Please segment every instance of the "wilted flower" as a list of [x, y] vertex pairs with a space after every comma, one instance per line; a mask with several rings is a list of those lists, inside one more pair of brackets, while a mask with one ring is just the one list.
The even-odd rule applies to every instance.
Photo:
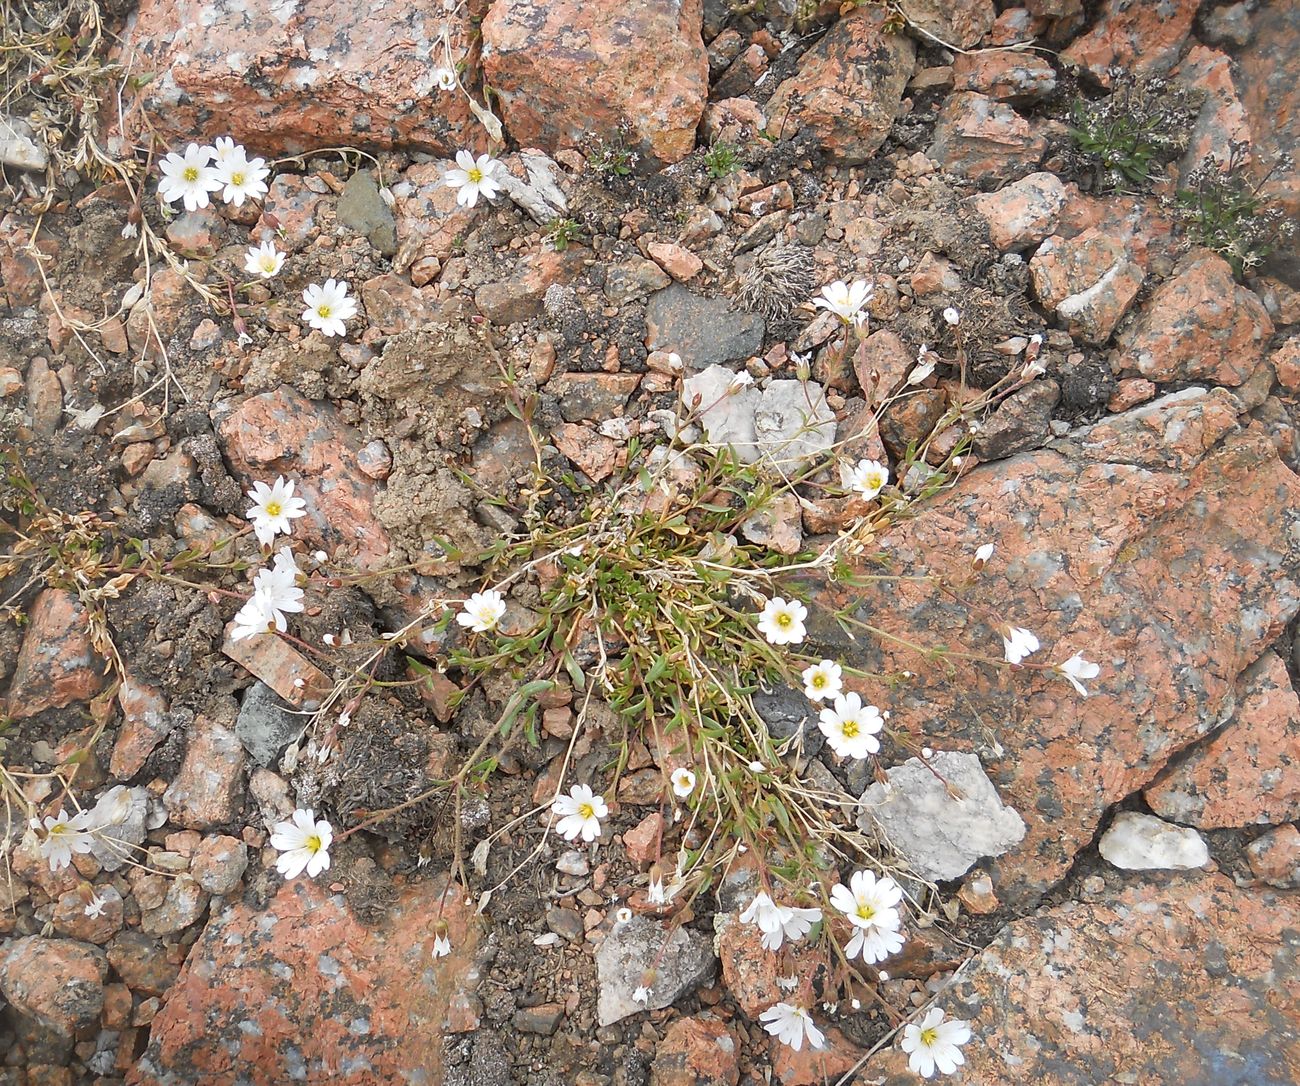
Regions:
[[457, 616], [457, 623], [479, 633], [487, 632], [495, 628], [501, 617], [505, 614], [506, 606], [502, 593], [493, 588], [472, 594], [465, 602], [462, 610]]
[[97, 895], [93, 894], [90, 901], [84, 908], [84, 915], [89, 918], [94, 919], [99, 918], [106, 904], [105, 900]]
[[945, 322], [951, 326], [956, 326], [959, 324], [961, 317], [960, 311], [953, 307], [948, 307], [943, 310], [942, 315]]
[[1018, 664], [1026, 657], [1039, 649], [1040, 644], [1036, 636], [1026, 629], [1017, 627], [1008, 627], [1007, 632], [1003, 634], [1005, 657], [1009, 663]]
[[934, 371], [938, 356], [933, 352], [923, 343], [918, 353], [917, 363], [908, 376], [907, 383], [914, 386], [919, 385], [929, 378]]
[[93, 843], [90, 815], [86, 812], [80, 812], [70, 818], [65, 811], [61, 811], [55, 816], [46, 816], [42, 822], [34, 818], [29, 822], [32, 829], [44, 835], [39, 844], [39, 854], [47, 861], [52, 872], [56, 872], [70, 865], [73, 854], [85, 854], [91, 851]]
[[312, 809], [296, 809], [289, 820], [275, 824], [270, 841], [271, 846], [282, 853], [276, 861], [276, 869], [287, 880], [292, 880], [305, 871], [309, 877], [315, 877], [330, 866], [329, 847], [332, 841], [332, 827], [328, 821], [316, 820]]
[[803, 640], [806, 633], [804, 622], [807, 612], [806, 606], [796, 600], [787, 601], [781, 597], [774, 597], [765, 603], [756, 626], [771, 644], [796, 644]]
[[863, 500], [873, 500], [889, 481], [889, 468], [876, 460], [862, 459], [853, 467], [842, 464], [840, 468], [843, 485], [848, 489], [855, 491]]
[[259, 246], [249, 247], [245, 255], [245, 269], [248, 273], [258, 275], [266, 280], [278, 274], [284, 264], [285, 254], [278, 251], [273, 240], [266, 240]]
[[187, 211], [192, 211], [209, 206], [209, 194], [221, 188], [223, 184], [215, 168], [209, 164], [214, 152], [212, 148], [191, 143], [183, 155], [169, 153], [159, 163], [161, 178], [158, 188], [160, 196], [168, 203], [182, 201]]
[[635, 988], [632, 997], [633, 1001], [644, 1005], [648, 1003], [650, 992], [647, 986], [642, 985]]
[[484, 153], [476, 159], [470, 151], [462, 150], [457, 153], [456, 161], [459, 168], [447, 171], [445, 178], [446, 183], [457, 190], [457, 204], [467, 207], [475, 206], [480, 194], [490, 201], [503, 187], [494, 175], [499, 163]]
[[842, 281], [836, 281], [824, 287], [820, 295], [813, 299], [813, 305], [818, 308], [823, 308], [835, 314], [846, 324], [861, 325], [866, 319], [865, 307], [873, 295], [874, 288], [863, 280], [855, 280], [851, 286]]
[[754, 383], [754, 377], [747, 371], [742, 370], [734, 374], [728, 386], [728, 393], [734, 393], [742, 390], [750, 386]]
[[858, 693], [835, 697], [834, 706], [820, 710], [819, 726], [833, 752], [841, 757], [864, 758], [881, 750], [877, 735], [883, 728], [884, 721], [879, 709], [871, 705], [864, 705]]
[[1099, 665], [1087, 660], [1077, 653], [1070, 658], [1057, 666], [1056, 670], [1068, 681], [1073, 685], [1080, 695], [1087, 697], [1089, 693], [1080, 680], [1096, 678], [1100, 672]]
[[256, 536], [262, 545], [269, 546], [277, 534], [290, 534], [292, 526], [290, 520], [305, 516], [306, 508], [304, 499], [294, 496], [294, 483], [279, 475], [272, 486], [256, 480], [247, 495], [255, 504], [245, 513], [246, 518], [252, 522]]
[[445, 932], [440, 932], [435, 937], [432, 949], [432, 957], [436, 959], [450, 955], [451, 951], [451, 947], [449, 939]]
[[358, 309], [355, 299], [348, 296], [348, 283], [330, 278], [323, 284], [311, 284], [303, 292], [303, 300], [306, 306], [301, 319], [312, 328], [320, 331], [327, 337], [346, 335], [345, 322], [357, 315]]
[[959, 1047], [970, 1039], [971, 1033], [968, 1022], [956, 1019], [945, 1022], [943, 1009], [934, 1006], [918, 1024], [909, 1024], [904, 1029], [901, 1048], [909, 1057], [909, 1068], [928, 1080], [937, 1070], [943, 1074], [951, 1074], [966, 1061]]
[[440, 90], [447, 91], [453, 90], [457, 85], [457, 77], [455, 71], [449, 67], [443, 66], [436, 69], [433, 73], [435, 84]]
[[568, 796], [557, 796], [552, 806], [553, 813], [561, 816], [555, 830], [567, 840], [573, 840], [580, 836], [584, 842], [591, 842], [601, 835], [602, 829], [600, 820], [608, 815], [607, 805], [603, 797], [596, 795], [588, 785], [574, 785]]
[[784, 1002], [779, 1002], [761, 1013], [759, 1018], [764, 1030], [795, 1051], [800, 1051], [806, 1039], [810, 1048], [815, 1050], [824, 1047], [824, 1035], [815, 1025], [806, 1009]]
[[681, 767], [672, 772], [670, 779], [674, 794], [680, 798], [685, 798], [693, 792], [696, 782], [696, 774], [688, 768]]
[[981, 569], [988, 562], [995, 550], [995, 544], [991, 542], [980, 545], [975, 552], [974, 564], [976, 569]]
[[828, 659], [824, 659], [802, 671], [801, 675], [804, 685], [804, 693], [809, 700], [816, 702], [837, 697], [842, 691], [842, 669], [840, 665]]

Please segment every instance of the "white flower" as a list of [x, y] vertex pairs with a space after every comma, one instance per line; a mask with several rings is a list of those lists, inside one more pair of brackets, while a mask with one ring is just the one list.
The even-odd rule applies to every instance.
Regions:
[[447, 956], [451, 954], [451, 948], [448, 936], [444, 933], [436, 935], [432, 949], [432, 955], [435, 959]]
[[159, 169], [162, 176], [158, 186], [159, 195], [168, 203], [183, 201], [186, 211], [192, 211], [209, 206], [209, 194], [221, 188], [223, 184], [215, 168], [208, 164], [214, 152], [212, 148], [191, 143], [183, 155], [169, 153], [159, 162]]
[[837, 697], [842, 691], [842, 669], [840, 665], [828, 659], [823, 659], [818, 663], [807, 668], [801, 673], [806, 697], [811, 701], [816, 702]]
[[312, 328], [320, 331], [327, 337], [346, 335], [345, 322], [357, 315], [358, 309], [355, 299], [348, 296], [348, 283], [330, 278], [323, 284], [311, 284], [303, 292], [303, 300], [307, 307], [300, 318]]
[[248, 273], [258, 275], [266, 280], [278, 274], [284, 263], [285, 255], [277, 250], [273, 240], [266, 240], [259, 246], [249, 247], [245, 255], [245, 269]]
[[661, 906], [667, 904], [667, 898], [661, 876], [651, 878], [648, 887], [648, 902], [653, 905], [657, 905]]
[[696, 776], [692, 770], [683, 767], [673, 771], [670, 777], [673, 793], [680, 798], [685, 798], [693, 792], [696, 782]]
[[948, 307], [943, 310], [942, 315], [945, 322], [951, 326], [956, 326], [960, 323], [961, 316], [960, 312], [954, 307]]
[[105, 900], [96, 895], [92, 895], [90, 902], [84, 907], [84, 916], [94, 919], [99, 918], [106, 904]]
[[494, 629], [506, 610], [506, 605], [502, 593], [494, 589], [488, 589], [471, 595], [465, 602], [462, 610], [457, 616], [457, 623], [480, 634]]
[[762, 946], [766, 949], [777, 951], [786, 939], [795, 941], [806, 936], [814, 924], [822, 920], [822, 911], [817, 908], [800, 908], [778, 905], [764, 892], [759, 892], [748, 907], [739, 916], [741, 923], [753, 923], [762, 933]]
[[1046, 368], [1041, 362], [1035, 360], [1027, 362], [1022, 371], [1022, 377], [1026, 380], [1031, 380], [1046, 373]]
[[1077, 653], [1070, 658], [1057, 666], [1057, 671], [1068, 681], [1073, 685], [1080, 695], [1087, 697], [1089, 693], [1080, 680], [1096, 678], [1100, 672], [1099, 665], [1087, 660]]
[[447, 91], [454, 90], [457, 85], [457, 77], [455, 71], [451, 68], [443, 66], [436, 69], [433, 73], [435, 84], [440, 90]]
[[244, 515], [252, 522], [256, 536], [262, 545], [270, 546], [277, 534], [290, 534], [292, 528], [291, 520], [305, 515], [306, 507], [304, 499], [294, 496], [294, 483], [279, 475], [272, 486], [256, 480], [247, 495], [255, 504]]
[[267, 194], [268, 188], [264, 180], [271, 173], [263, 158], [257, 157], [249, 160], [243, 146], [236, 146], [223, 158], [219, 157], [215, 167], [217, 176], [223, 186], [222, 197], [226, 203], [241, 206], [246, 198], [259, 198]]
[[977, 568], [981, 568], [988, 562], [995, 550], [995, 543], [989, 542], [978, 547], [975, 552], [975, 563]]
[[1007, 661], [1013, 664], [1018, 664], [1027, 656], [1038, 650], [1040, 646], [1038, 639], [1033, 633], [1023, 628], [1015, 627], [1009, 627], [1007, 632], [1003, 635], [1005, 655]]
[[775, 597], [765, 602], [756, 627], [770, 643], [779, 645], [800, 643], [804, 638], [806, 633], [804, 623], [807, 612], [806, 606], [796, 600], [787, 601], [781, 597]]
[[907, 383], [914, 386], [923, 383], [934, 371], [936, 365], [937, 355], [929, 351], [926, 345], [923, 343], [918, 353], [917, 363], [908, 376]]
[[568, 796], [558, 796], [552, 806], [553, 813], [562, 816], [556, 826], [556, 831], [567, 840], [571, 841], [581, 836], [584, 842], [591, 842], [601, 835], [602, 829], [600, 820], [608, 815], [608, 809], [604, 798], [595, 794], [588, 785], [574, 785]]
[[875, 706], [863, 704], [860, 696], [856, 693], [835, 697], [834, 707], [820, 710], [819, 726], [832, 750], [836, 755], [853, 758], [863, 758], [880, 750], [880, 744], [877, 735], [883, 728], [883, 717]]
[[633, 918], [633, 913], [631, 909], [626, 907], [622, 907], [615, 911], [615, 923], [621, 925], [630, 922]]
[[233, 137], [217, 137], [211, 149], [213, 166], [219, 166], [232, 158], [237, 151], [242, 153], [244, 149], [241, 145], [236, 144]]
[[241, 608], [234, 617], [234, 626], [230, 633], [231, 640], [235, 642], [276, 630], [282, 631], [287, 628], [287, 622], [283, 614], [275, 610], [262, 595], [255, 593]]
[[944, 1022], [944, 1011], [936, 1006], [928, 1012], [919, 1025], [911, 1024], [905, 1026], [900, 1048], [909, 1055], [909, 1068], [928, 1080], [937, 1070], [943, 1074], [951, 1074], [966, 1061], [959, 1047], [968, 1041], [971, 1035], [968, 1022], [956, 1019]]
[[728, 393], [734, 393], [742, 390], [752, 385], [754, 382], [752, 375], [746, 371], [739, 371], [733, 375], [729, 384]]
[[650, 992], [647, 986], [642, 985], [635, 988], [632, 997], [633, 1001], [644, 1004], [648, 1004]]
[[292, 819], [275, 825], [270, 840], [271, 846], [283, 854], [276, 860], [276, 868], [287, 881], [295, 878], [305, 870], [309, 877], [315, 877], [330, 866], [329, 847], [332, 841], [332, 827], [328, 821], [316, 820], [312, 809], [298, 809], [293, 812]]
[[300, 573], [292, 554], [286, 549], [277, 552], [272, 568], [259, 571], [254, 578], [255, 597], [259, 597], [265, 608], [274, 614], [277, 629], [285, 629], [285, 621], [282, 612], [303, 612], [303, 590], [297, 586], [296, 580]]
[[88, 812], [81, 812], [70, 818], [65, 811], [60, 811], [57, 816], [45, 816], [43, 823], [34, 817], [30, 822], [31, 829], [45, 833], [39, 845], [39, 855], [48, 862], [51, 872], [56, 872], [70, 865], [73, 855], [90, 853], [93, 843], [90, 818]]
[[899, 930], [901, 922], [898, 906], [902, 899], [902, 891], [896, 882], [887, 876], [878, 878], [870, 871], [858, 871], [853, 874], [848, 885], [838, 884], [831, 891], [831, 905], [847, 917], [855, 929], [845, 951], [850, 959], [860, 954], [865, 962], [871, 963], [882, 960], [902, 947], [904, 940]]
[[502, 185], [494, 176], [498, 163], [485, 153], [476, 159], [470, 151], [462, 150], [457, 153], [456, 160], [459, 169], [449, 170], [444, 177], [447, 185], [457, 189], [457, 204], [467, 207], [475, 206], [480, 194], [490, 201], [501, 190]]
[[889, 468], [875, 460], [861, 459], [854, 468], [841, 463], [840, 471], [843, 484], [846, 488], [854, 491], [865, 500], [873, 500], [889, 481]]
[[800, 1051], [806, 1038], [810, 1049], [820, 1049], [824, 1047], [824, 1035], [815, 1025], [806, 1009], [783, 1002], [779, 1002], [761, 1013], [759, 1017], [765, 1030], [794, 1051]]
[[874, 294], [874, 288], [862, 280], [857, 280], [850, 286], [843, 281], [836, 281], [823, 288], [821, 294], [812, 300], [815, 307], [825, 309], [837, 315], [846, 324], [861, 325], [866, 318], [864, 308]]

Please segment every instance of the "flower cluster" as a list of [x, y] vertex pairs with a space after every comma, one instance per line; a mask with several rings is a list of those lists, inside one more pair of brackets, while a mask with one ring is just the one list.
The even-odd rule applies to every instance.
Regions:
[[258, 199], [268, 193], [266, 179], [271, 172], [264, 159], [257, 157], [249, 159], [245, 148], [229, 137], [220, 137], [211, 145], [189, 144], [184, 154], [169, 153], [158, 163], [161, 176], [158, 189], [160, 196], [168, 203], [182, 202], [188, 212], [208, 207], [211, 193], [220, 192], [224, 202], [239, 207], [249, 198]]
[[[291, 550], [284, 548], [275, 553], [271, 566], [255, 573], [253, 594], [236, 615], [231, 637], [236, 641], [275, 630], [284, 631], [287, 627], [286, 614], [300, 612], [304, 609], [302, 588], [298, 586], [302, 573]], [[248, 495], [254, 504], [245, 515], [252, 524], [257, 538], [263, 546], [270, 546], [278, 534], [290, 534], [292, 520], [306, 514], [304, 499], [294, 496], [294, 484], [280, 476], [272, 486], [256, 481]]]
[[30, 830], [36, 835], [39, 855], [49, 864], [51, 872], [57, 872], [69, 866], [74, 855], [83, 855], [91, 852], [98, 832], [119, 825], [128, 818], [135, 803], [127, 786], [117, 785], [102, 794], [92, 809], [80, 811], [71, 817], [64, 809], [43, 819], [33, 818], [29, 821]]

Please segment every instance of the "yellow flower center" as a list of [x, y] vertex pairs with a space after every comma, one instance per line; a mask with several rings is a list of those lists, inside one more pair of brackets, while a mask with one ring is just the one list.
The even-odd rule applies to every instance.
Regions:
[[812, 676], [811, 684], [813, 688], [819, 690], [823, 688], [827, 685], [827, 676], [823, 673], [817, 672]]
[[263, 256], [261, 260], [261, 267], [263, 271], [270, 272], [274, 272], [276, 262], [273, 256]]
[[851, 718], [843, 722], [842, 727], [842, 733], [845, 738], [852, 739], [857, 737], [860, 731], [859, 723], [856, 719]]
[[478, 184], [484, 180], [484, 172], [476, 166], [467, 169], [466, 173], [468, 180], [472, 183]]
[[588, 803], [581, 803], [578, 808], [578, 813], [582, 819], [589, 819], [595, 816], [594, 808], [592, 804]]
[[329, 319], [332, 310], [330, 305], [326, 303], [323, 303], [317, 306], [317, 314], [323, 319]]
[[189, 166], [184, 170], [183, 179], [189, 182], [196, 182], [199, 178], [199, 169], [194, 166]]
[[927, 1047], [933, 1046], [936, 1042], [938, 1037], [937, 1029], [930, 1027], [922, 1030], [920, 1036], [921, 1043]]
[[245, 183], [245, 175], [241, 172], [237, 173], [232, 173], [231, 178], [231, 184], [235, 186], [243, 186]]
[[871, 473], [866, 476], [866, 481], [869, 488], [876, 489], [883, 488], [884, 481], [878, 473]]
[[784, 629], [789, 627], [792, 623], [792, 615], [788, 612], [778, 612], [775, 616], [775, 621], [778, 626]]
[[281, 503], [277, 500], [272, 500], [267, 503], [265, 507], [266, 514], [271, 517], [277, 517], [281, 515], [283, 507]]
[[48, 833], [50, 837], [59, 836], [64, 835], [67, 831], [67, 826], [61, 823], [57, 823], [50, 827]]
[[323, 842], [321, 838], [318, 834], [313, 834], [307, 838], [304, 846], [307, 850], [313, 853], [319, 852], [323, 847]]
[[876, 910], [869, 903], [859, 903], [857, 908], [856, 915], [863, 920], [870, 920], [874, 918]]

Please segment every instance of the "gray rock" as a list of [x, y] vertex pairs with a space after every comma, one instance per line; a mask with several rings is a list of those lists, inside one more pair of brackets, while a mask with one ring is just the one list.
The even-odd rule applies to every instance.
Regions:
[[396, 221], [393, 211], [383, 199], [373, 174], [367, 170], [360, 170], [348, 179], [337, 204], [336, 217], [339, 223], [366, 237], [374, 249], [383, 255], [391, 257], [397, 253]]
[[35, 142], [33, 130], [26, 121], [0, 113], [0, 165], [30, 171], [41, 171], [46, 169], [48, 164], [48, 153]]
[[651, 350], [674, 351], [681, 355], [688, 373], [697, 372], [713, 364], [747, 358], [761, 351], [766, 325], [760, 316], [735, 309], [728, 298], [702, 298], [680, 284], [673, 284], [652, 295], [647, 306], [646, 318], [647, 330], [646, 345]]
[[282, 751], [303, 729], [306, 718], [293, 714], [269, 687], [258, 680], [245, 694], [235, 724], [236, 735], [254, 762], [263, 768], [272, 766]]
[[819, 384], [792, 380], [773, 380], [761, 391], [753, 386], [731, 389], [736, 372], [715, 364], [683, 381], [683, 397], [688, 409], [696, 410], [707, 440], [715, 446], [729, 445], [743, 463], [753, 463], [762, 457], [787, 465], [821, 455], [833, 446], [836, 429], [835, 417]]
[[825, 737], [818, 726], [819, 712], [802, 693], [787, 686], [781, 686], [770, 692], [759, 691], [751, 696], [755, 709], [766, 724], [771, 735], [779, 741], [783, 741], [802, 731], [804, 756], [809, 757], [816, 756], [824, 745]]
[[1060, 388], [1054, 380], [1040, 378], [1006, 398], [982, 425], [975, 442], [975, 451], [981, 461], [995, 460], [1041, 447], [1049, 439], [1051, 415], [1060, 398]]
[[496, 175], [509, 199], [541, 226], [557, 218], [567, 215], [568, 208], [567, 199], [560, 186], [561, 174], [558, 165], [550, 158], [541, 152], [529, 150], [518, 154], [518, 162], [525, 176], [521, 179], [507, 169], [498, 170]]
[[[939, 751], [930, 760], [930, 767], [916, 757], [887, 771], [889, 786], [874, 782], [860, 797], [865, 808], [857, 823], [866, 832], [878, 826], [918, 876], [935, 881], [959, 878], [980, 858], [1002, 855], [1025, 837], [1025, 824], [1018, 813], [1004, 804], [975, 754]], [[947, 792], [949, 787], [961, 798], [955, 799]]]
[[1177, 826], [1151, 815], [1124, 810], [1118, 814], [1099, 842], [1099, 850], [1103, 858], [1114, 866], [1124, 870], [1192, 869], [1202, 867], [1210, 858], [1203, 838], [1194, 829]]
[[114, 872], [135, 858], [136, 846], [141, 846], [152, 821], [149, 791], [143, 787], [128, 788], [118, 785], [105, 792], [98, 800], [92, 814], [92, 821], [99, 827], [93, 839], [91, 853], [105, 871]]
[[[711, 981], [716, 973], [717, 963], [710, 940], [700, 933], [678, 927], [668, 939], [668, 926], [645, 917], [636, 918], [615, 926], [596, 952], [598, 987], [598, 1022], [603, 1027], [641, 1011], [664, 1009], [682, 996]], [[644, 973], [657, 958], [659, 962], [647, 1004], [635, 1002], [632, 997], [635, 990], [642, 985]]]

